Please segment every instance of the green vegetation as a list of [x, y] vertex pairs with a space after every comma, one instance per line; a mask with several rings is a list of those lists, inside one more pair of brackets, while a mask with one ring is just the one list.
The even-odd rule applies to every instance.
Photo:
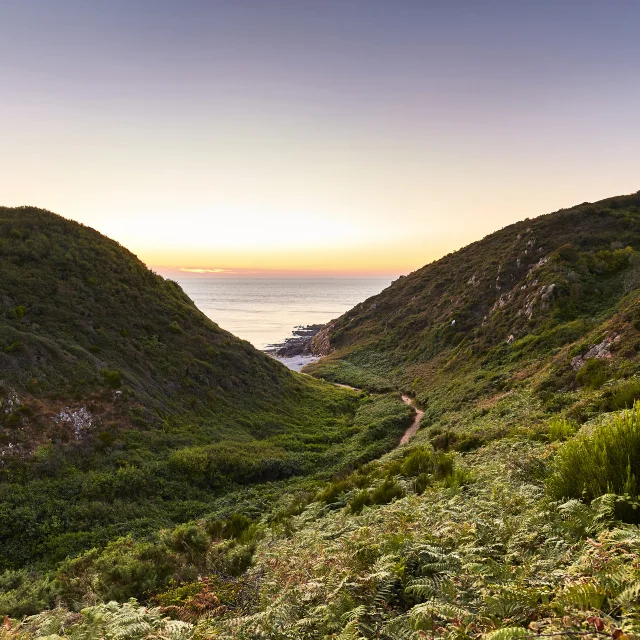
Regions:
[[[595, 389], [613, 378], [630, 376], [638, 368], [637, 347], [640, 342], [640, 308], [631, 294], [640, 283], [640, 193], [579, 206], [512, 225], [395, 281], [388, 289], [358, 305], [331, 324], [328, 338], [334, 352], [306, 369], [315, 376], [371, 390], [401, 389], [412, 394], [436, 416], [472, 406], [483, 398], [528, 385], [529, 379], [537, 377], [539, 398], [558, 392], [570, 392], [581, 386]], [[625, 359], [627, 369], [621, 372], [611, 358], [616, 352]], [[584, 361], [571, 364], [576, 356]]]
[[[89, 592], [102, 599], [144, 598], [173, 580], [183, 580], [200, 545], [185, 558], [163, 533], [197, 518], [220, 521], [259, 518], [286, 490], [315, 492], [318, 482], [383, 454], [395, 446], [412, 413], [396, 395], [373, 399], [294, 373], [216, 326], [198, 311], [176, 283], [155, 275], [121, 246], [90, 229], [39, 209], [0, 209], [0, 462], [0, 595], [0, 613], [32, 613], [64, 596], [79, 601]], [[245, 566], [252, 554], [245, 551], [228, 565]]]
[[640, 405], [636, 405], [632, 410], [622, 412], [590, 431], [582, 432], [564, 445], [556, 457], [554, 473], [550, 480], [551, 492], [558, 498], [583, 498], [590, 501], [605, 494], [614, 494], [632, 496], [636, 499], [640, 494], [640, 478], [636, 477], [640, 470]]
[[580, 385], [592, 389], [600, 387], [607, 379], [607, 368], [606, 363], [602, 360], [593, 358], [588, 360], [581, 368], [576, 375], [576, 382]]
[[[0, 407], [2, 434], [22, 433], [59, 396], [56, 408], [100, 406], [110, 408], [91, 439], [76, 441], [75, 433], [36, 439], [22, 464], [2, 465], [0, 539], [7, 539], [0, 576], [0, 612], [10, 615], [1, 640], [31, 640], [53, 635], [61, 638], [302, 639], [362, 640], [567, 637], [628, 639], [640, 637], [640, 362], [640, 194], [575, 207], [508, 227], [401, 280], [332, 323], [328, 334], [335, 351], [307, 369], [315, 376], [365, 389], [359, 393], [284, 371], [212, 325], [212, 346], [180, 357], [208, 362], [210, 375], [242, 353], [232, 384], [210, 387], [188, 365], [174, 390], [161, 363], [192, 335], [195, 319], [172, 312], [159, 318], [150, 335], [120, 316], [109, 337], [150, 351], [141, 372], [132, 372], [130, 359], [113, 356], [111, 342], [93, 340], [81, 354], [94, 363], [93, 378], [65, 362], [44, 376], [33, 368], [33, 347], [24, 331], [2, 337], [3, 353], [32, 367], [22, 386], [7, 388]], [[424, 412], [419, 431], [407, 445], [395, 446], [412, 419], [412, 409], [399, 401], [398, 392], [410, 393]], [[31, 321], [32, 303], [6, 295], [6, 325], [12, 328]], [[12, 220], [6, 241], [24, 243], [31, 233]], [[109, 276], [92, 273], [91, 292]], [[216, 360], [225, 348], [234, 353]]]

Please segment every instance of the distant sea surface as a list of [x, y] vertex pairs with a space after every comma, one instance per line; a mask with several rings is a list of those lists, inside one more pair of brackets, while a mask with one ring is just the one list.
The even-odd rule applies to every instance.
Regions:
[[357, 304], [380, 292], [391, 283], [391, 279], [284, 279], [244, 278], [240, 279], [220, 278], [183, 278], [178, 282], [202, 312], [224, 329], [262, 349], [269, 345], [281, 343], [291, 335], [295, 327], [313, 324], [323, 324], [339, 316]]

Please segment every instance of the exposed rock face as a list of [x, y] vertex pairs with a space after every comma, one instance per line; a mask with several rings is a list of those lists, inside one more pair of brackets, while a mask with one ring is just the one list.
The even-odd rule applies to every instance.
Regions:
[[334, 322], [330, 322], [322, 327], [313, 338], [311, 342], [311, 351], [314, 356], [321, 357], [329, 354], [333, 349], [330, 342], [330, 335], [334, 326]]
[[610, 350], [612, 344], [619, 341], [621, 337], [619, 334], [613, 334], [604, 338], [604, 340], [598, 344], [592, 346], [585, 354], [576, 356], [572, 359], [571, 363], [574, 370], [579, 370], [587, 360], [593, 358], [609, 359], [613, 357]]
[[53, 417], [53, 421], [57, 424], [62, 423], [66, 423], [72, 426], [75, 438], [80, 440], [82, 437], [93, 424], [93, 417], [86, 407], [81, 407], [81, 408], [74, 410], [67, 408], [59, 413], [58, 415]]

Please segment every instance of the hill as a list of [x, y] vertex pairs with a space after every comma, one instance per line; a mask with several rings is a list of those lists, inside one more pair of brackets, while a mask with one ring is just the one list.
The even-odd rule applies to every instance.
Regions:
[[[629, 375], [637, 365], [636, 347], [640, 338], [640, 312], [632, 293], [640, 284], [640, 194], [634, 194], [582, 205], [511, 225], [396, 281], [382, 293], [363, 302], [327, 326], [316, 339], [316, 347], [331, 355], [307, 369], [321, 378], [372, 389], [399, 388], [413, 395], [427, 411], [427, 419], [436, 420], [445, 413], [467, 408], [499, 394], [508, 394], [533, 385], [539, 398], [547, 404], [568, 402], [556, 394], [579, 389], [579, 369], [595, 353], [606, 366], [601, 375], [611, 379], [621, 365]], [[575, 407], [576, 418], [587, 419], [590, 410]]]
[[640, 637], [640, 398], [640, 193], [584, 205], [513, 225], [413, 273], [326, 326], [314, 339], [314, 348], [330, 354], [307, 369], [317, 376], [371, 390], [362, 394], [352, 424], [373, 433], [390, 433], [398, 423], [397, 390], [412, 394], [425, 413], [415, 438], [367, 462], [334, 465], [323, 482], [277, 485], [280, 494], [250, 523], [237, 516], [200, 518], [165, 531], [151, 541], [122, 539], [62, 562], [56, 571], [31, 581], [23, 572], [0, 573], [0, 608], [14, 615], [51, 608], [21, 622], [8, 621], [7, 640], [30, 640], [55, 633], [64, 638], [98, 637], [142, 639], [258, 638], [422, 639], [573, 637], [626, 639]]
[[397, 443], [409, 414], [398, 398], [395, 402], [399, 419], [390, 430], [372, 437], [358, 417], [358, 394], [292, 373], [281, 364], [223, 330], [203, 315], [175, 282], [164, 279], [147, 269], [132, 253], [96, 231], [46, 211], [30, 208], [0, 208], [0, 561], [0, 571], [29, 567], [52, 568], [68, 557], [128, 534], [138, 538], [219, 509], [225, 518], [239, 510], [246, 518], [260, 512], [257, 499], [244, 506], [245, 486], [312, 475], [375, 456]]

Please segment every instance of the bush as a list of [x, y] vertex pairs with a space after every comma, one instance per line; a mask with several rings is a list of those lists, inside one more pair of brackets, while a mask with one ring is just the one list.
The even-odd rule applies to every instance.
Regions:
[[404, 497], [405, 492], [401, 485], [394, 479], [388, 478], [376, 486], [372, 491], [362, 490], [353, 497], [349, 503], [349, 509], [352, 514], [360, 514], [365, 506], [374, 505], [382, 505], [387, 504], [396, 499]]
[[549, 423], [549, 427], [548, 436], [550, 441], [563, 441], [571, 437], [576, 432], [578, 428], [576, 424], [568, 421], [566, 419], [554, 418]]
[[223, 535], [227, 538], [233, 538], [237, 539], [241, 537], [244, 532], [251, 526], [252, 522], [250, 519], [243, 515], [238, 513], [233, 513], [227, 521], [223, 530]]
[[402, 472], [404, 475], [412, 477], [417, 476], [423, 473], [432, 473], [434, 466], [434, 451], [421, 447], [414, 450], [406, 457], [402, 466]]
[[633, 409], [616, 415], [612, 420], [598, 427], [589, 434], [579, 434], [565, 444], [559, 452], [554, 464], [554, 471], [547, 483], [551, 494], [558, 499], [565, 498], [582, 498], [589, 501], [608, 493], [625, 494], [637, 497], [640, 493], [640, 483], [636, 474], [640, 466], [640, 404], [636, 404]]
[[13, 342], [7, 345], [5, 345], [3, 349], [5, 353], [12, 353], [19, 350], [22, 347], [21, 342], [17, 341], [13, 341]]
[[437, 479], [442, 479], [454, 472], [454, 459], [452, 454], [448, 454], [441, 451], [436, 452], [431, 449], [421, 447], [415, 449], [406, 457], [402, 466], [402, 474], [413, 478], [425, 473], [433, 475]]
[[360, 514], [364, 507], [372, 504], [371, 498], [369, 492], [365, 490], [363, 490], [356, 494], [349, 504], [349, 510], [354, 514]]
[[120, 372], [116, 370], [102, 369], [102, 375], [106, 383], [111, 387], [116, 388], [122, 386], [122, 381]]
[[373, 504], [380, 505], [387, 504], [396, 499], [403, 497], [405, 493], [402, 487], [398, 483], [398, 482], [392, 479], [387, 479], [371, 491], [371, 500]]
[[174, 572], [174, 562], [164, 546], [151, 543], [136, 542], [130, 538], [120, 538], [108, 544], [104, 550], [94, 549], [74, 559], [62, 563], [56, 577], [56, 592], [63, 598], [80, 602], [87, 592], [87, 585], [91, 585], [92, 590], [100, 599], [124, 601], [130, 598], [140, 598], [165, 586], [169, 581]]
[[252, 521], [244, 515], [237, 513], [233, 513], [228, 519], [224, 520], [216, 519], [210, 520], [205, 523], [205, 528], [208, 535], [213, 539], [238, 539], [252, 526]]
[[631, 408], [636, 400], [640, 398], [640, 380], [635, 379], [626, 381], [613, 390], [611, 391], [607, 405], [610, 410], [625, 409]]
[[581, 356], [587, 352], [590, 348], [590, 344], [586, 342], [582, 342], [571, 347], [568, 352], [569, 357]]
[[324, 490], [318, 494], [317, 499], [326, 504], [332, 504], [339, 495], [351, 489], [352, 483], [348, 480], [339, 480], [332, 483]]
[[607, 379], [607, 366], [605, 360], [594, 358], [590, 358], [581, 368], [576, 375], [576, 381], [582, 386], [591, 389], [599, 388]]
[[176, 552], [185, 554], [192, 562], [196, 562], [198, 557], [203, 557], [208, 546], [208, 539], [206, 534], [196, 523], [187, 523], [178, 526], [171, 531], [166, 533], [164, 537], [164, 541], [168, 548]]
[[50, 580], [46, 579], [42, 580], [26, 570], [22, 569], [17, 571], [10, 570], [0, 573], [0, 615], [9, 615], [13, 617], [21, 617], [34, 611], [39, 611], [52, 607], [54, 602], [54, 595]]

